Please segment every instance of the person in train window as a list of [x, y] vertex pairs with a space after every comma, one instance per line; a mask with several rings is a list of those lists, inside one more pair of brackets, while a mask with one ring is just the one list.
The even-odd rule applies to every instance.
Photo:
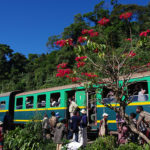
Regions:
[[113, 91], [109, 91], [106, 97], [108, 98], [108, 102], [110, 103], [114, 103], [115, 101], [114, 92]]
[[45, 107], [46, 106], [46, 102], [47, 101], [43, 100], [41, 102], [41, 107]]
[[55, 106], [58, 107], [60, 106], [60, 97], [59, 97], [57, 102], [56, 102]]
[[147, 91], [144, 89], [142, 87], [140, 92], [139, 90], [138, 97], [138, 101], [146, 101], [145, 92]]
[[30, 103], [27, 97], [26, 100], [26, 108], [29, 108], [30, 107]]
[[56, 107], [56, 102], [52, 97], [50, 101], [51, 103], [51, 107]]

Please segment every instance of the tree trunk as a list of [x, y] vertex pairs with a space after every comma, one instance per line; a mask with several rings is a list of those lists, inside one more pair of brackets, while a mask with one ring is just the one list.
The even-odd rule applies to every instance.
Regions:
[[132, 122], [129, 126], [132, 132], [136, 133], [137, 134], [141, 137], [149, 144], [150, 144], [150, 140], [141, 132], [137, 130], [137, 129], [133, 124]]
[[136, 127], [135, 126], [135, 125], [132, 120], [131, 121], [129, 117], [125, 112], [125, 107], [124, 106], [120, 106], [120, 115], [125, 121], [131, 130], [133, 132], [137, 134], [141, 137], [149, 144], [150, 144], [150, 141], [142, 132], [138, 131]]

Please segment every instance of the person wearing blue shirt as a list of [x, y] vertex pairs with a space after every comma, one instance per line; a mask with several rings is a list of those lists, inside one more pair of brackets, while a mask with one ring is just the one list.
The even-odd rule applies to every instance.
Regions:
[[85, 147], [87, 143], [87, 117], [85, 109], [82, 109], [81, 111], [82, 115], [81, 122], [80, 123], [82, 132], [83, 142], [83, 147]]
[[79, 127], [81, 119], [81, 117], [76, 115], [78, 114], [77, 113], [76, 110], [70, 120], [70, 126], [73, 134], [75, 134], [75, 141], [78, 142], [78, 137]]

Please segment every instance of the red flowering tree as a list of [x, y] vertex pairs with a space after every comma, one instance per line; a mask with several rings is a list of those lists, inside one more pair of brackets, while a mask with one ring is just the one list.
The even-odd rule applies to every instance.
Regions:
[[[150, 40], [150, 30], [143, 31], [136, 37], [132, 35], [132, 22], [130, 22], [133, 14], [130, 12], [126, 12], [117, 17], [122, 22], [127, 22], [130, 33], [127, 37], [120, 39], [121, 46], [114, 46], [111, 41], [115, 35], [112, 31], [111, 25], [114, 24], [109, 18], [103, 18], [98, 22], [96, 30], [94, 29], [83, 29], [81, 33], [82, 34], [78, 39], [77, 44], [73, 45], [73, 42], [70, 38], [71, 44], [65, 40], [60, 40], [56, 42], [57, 45], [64, 46], [69, 45], [74, 46], [74, 51], [77, 56], [75, 60], [77, 65], [72, 69], [68, 68], [66, 63], [59, 64], [57, 67], [57, 77], [65, 77], [74, 82], [79, 83], [83, 83], [87, 89], [93, 87], [93, 85], [97, 85], [99, 88], [98, 92], [102, 95], [104, 87], [113, 90], [116, 101], [120, 106], [112, 106], [112, 104], [104, 102], [104, 98], [102, 96], [99, 100], [102, 104], [120, 114], [120, 116], [124, 119], [131, 129], [134, 132], [140, 135], [144, 139], [148, 142], [150, 142], [148, 138], [143, 134], [139, 131], [137, 129], [132, 121], [129, 117], [125, 112], [126, 107], [132, 102], [131, 96], [128, 92], [128, 86], [134, 83], [129, 82], [129, 81], [134, 73], [141, 71], [145, 71], [150, 65], [149, 60], [144, 60], [142, 64], [142, 59], [141, 57], [144, 50], [140, 50], [143, 48], [143, 44]], [[119, 83], [121, 76], [122, 84]], [[104, 31], [107, 31], [107, 35], [106, 35]]]

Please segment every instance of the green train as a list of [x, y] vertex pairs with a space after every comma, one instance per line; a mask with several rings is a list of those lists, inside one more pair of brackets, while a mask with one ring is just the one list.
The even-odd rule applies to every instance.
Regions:
[[[98, 93], [96, 94], [96, 98], [92, 99], [92, 97], [97, 92], [93, 89], [91, 92], [87, 92], [83, 85], [75, 84], [72, 85], [68, 85], [57, 87], [38, 90], [26, 92], [15, 91], [7, 93], [0, 94], [0, 120], [2, 123], [7, 112], [12, 117], [14, 124], [20, 124], [25, 123], [31, 121], [33, 117], [36, 113], [41, 113], [43, 116], [46, 112], [50, 118], [51, 111], [59, 112], [60, 116], [64, 118], [68, 118], [69, 114], [69, 104], [68, 99], [74, 96], [77, 104], [80, 109], [87, 109], [87, 112], [89, 124], [92, 130], [98, 130], [100, 121], [102, 118], [102, 114], [105, 112], [109, 114], [108, 121], [110, 130], [116, 130], [116, 115], [114, 111], [108, 108], [101, 104], [99, 100], [102, 96], [105, 97], [104, 101], [112, 103], [116, 107], [115, 98], [111, 97], [108, 97], [109, 93], [112, 92], [110, 89], [103, 89], [103, 95], [101, 95]], [[132, 98], [133, 102], [125, 109], [128, 114], [135, 112], [137, 105], [142, 105], [144, 108], [144, 110], [150, 112], [150, 101], [149, 97], [150, 91], [150, 72], [145, 72], [141, 73], [134, 74], [130, 82], [133, 82], [130, 87], [128, 87], [130, 93], [134, 93], [134, 96]], [[141, 88], [146, 90], [143, 95], [144, 99], [140, 99], [140, 92]], [[55, 106], [53, 104], [55, 100]], [[120, 79], [120, 83], [122, 82]]]

